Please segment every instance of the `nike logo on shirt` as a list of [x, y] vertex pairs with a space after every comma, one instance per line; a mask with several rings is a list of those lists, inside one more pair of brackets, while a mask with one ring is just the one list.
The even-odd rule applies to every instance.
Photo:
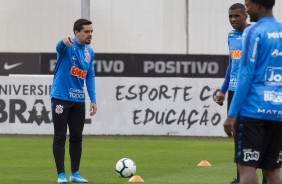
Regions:
[[6, 70], [10, 70], [22, 64], [22, 62], [9, 65], [7, 62], [4, 64], [4, 69]]

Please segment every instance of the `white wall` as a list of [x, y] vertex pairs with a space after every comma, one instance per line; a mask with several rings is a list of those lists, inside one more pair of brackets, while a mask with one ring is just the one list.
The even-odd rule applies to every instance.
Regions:
[[[227, 49], [226, 36], [231, 28], [228, 21], [228, 9], [230, 5], [236, 2], [244, 3], [244, 0], [189, 0], [188, 10], [188, 20], [186, 14], [186, 0], [90, 0], [90, 13], [91, 19], [94, 23], [94, 39], [92, 45], [96, 52], [105, 53], [154, 53], [177, 54], [227, 54]], [[1, 33], [0, 52], [54, 52], [57, 41], [66, 36], [73, 36], [72, 32], [73, 22], [81, 16], [80, 0], [1, 0], [0, 13]], [[276, 17], [282, 21], [282, 12], [277, 10], [282, 9], [282, 2], [277, 0], [274, 12]], [[186, 22], [188, 22], [188, 32], [186, 29]], [[188, 33], [188, 45], [187, 42], [187, 31]]]
[[72, 28], [74, 20], [80, 17], [80, 1], [76, 0], [5, 0], [1, 0], [0, 13], [0, 17], [1, 27], [0, 32], [2, 36], [0, 44], [0, 52], [54, 52], [55, 48], [55, 45], [60, 38], [67, 35], [72, 34]]
[[94, 17], [95, 27], [95, 35], [96, 51], [100, 52], [131, 53], [186, 53], [186, 41], [185, 18], [185, 0], [124, 0], [109, 0], [97, 1], [99, 0], [93, 2], [93, 6], [91, 6], [91, 12]]
[[[218, 105], [214, 102], [213, 98], [218, 89], [218, 84], [222, 83], [223, 79], [206, 78], [204, 79], [195, 78], [188, 80], [185, 78], [152, 78], [96, 77], [98, 111], [94, 117], [90, 117], [88, 111], [86, 111], [86, 119], [88, 123], [85, 123], [84, 134], [97, 135], [167, 135], [190, 136], [227, 136], [224, 132], [222, 123], [226, 117], [226, 102], [223, 107]], [[53, 76], [15, 75], [13, 76], [0, 76], [0, 96], [0, 103], [1, 107], [0, 116], [0, 134], [53, 134], [53, 128], [51, 110], [51, 104], [49, 92]], [[89, 98], [86, 94], [86, 109], [89, 109]]]
[[[240, 3], [244, 4], [244, 0], [227, 0], [229, 1], [221, 0], [189, 0], [189, 44], [188, 46], [189, 50], [189, 54], [228, 54], [227, 41], [227, 34], [232, 28], [229, 22], [228, 15], [228, 10], [231, 5], [235, 3]], [[282, 21], [282, 12], [280, 11], [282, 7], [282, 3], [280, 0], [276, 0], [276, 4], [274, 10], [274, 15], [278, 20]]]
[[189, 0], [189, 43], [188, 47], [189, 49], [189, 53], [198, 54], [228, 54], [227, 41], [227, 34], [232, 28], [230, 25], [228, 15], [228, 10], [231, 5], [238, 2], [243, 3], [243, 0], [232, 0], [223, 2], [223, 0]]

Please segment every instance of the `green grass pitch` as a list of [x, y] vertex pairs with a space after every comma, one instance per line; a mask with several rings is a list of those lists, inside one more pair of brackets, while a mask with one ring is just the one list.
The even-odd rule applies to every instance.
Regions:
[[[235, 166], [233, 162], [233, 140], [226, 138], [192, 137], [150, 136], [84, 136], [83, 149], [83, 153], [81, 161], [80, 172], [90, 183], [101, 184], [123, 184], [128, 183], [129, 178], [120, 178], [114, 171], [116, 162], [120, 159], [126, 157], [130, 158], [135, 161], [137, 168], [136, 175], [140, 175], [147, 184], [205, 184], [209, 183], [216, 184], [225, 184], [229, 183], [235, 175]], [[57, 177], [55, 166], [52, 153], [52, 136], [42, 136], [0, 135], [0, 184], [14, 183], [27, 184], [47, 184], [56, 183]], [[65, 164], [67, 176], [69, 176], [70, 170], [70, 165], [67, 144]], [[200, 167], [196, 165], [202, 160], [207, 160], [211, 163], [212, 167]], [[257, 174], [261, 177], [260, 170]]]

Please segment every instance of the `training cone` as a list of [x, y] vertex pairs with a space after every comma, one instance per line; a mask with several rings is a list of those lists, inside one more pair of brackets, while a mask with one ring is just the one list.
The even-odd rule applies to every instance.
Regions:
[[140, 176], [136, 175], [137, 176], [132, 176], [129, 180], [129, 182], [144, 182], [144, 181]]
[[208, 161], [204, 160], [203, 160], [196, 166], [206, 166], [210, 167], [211, 165]]

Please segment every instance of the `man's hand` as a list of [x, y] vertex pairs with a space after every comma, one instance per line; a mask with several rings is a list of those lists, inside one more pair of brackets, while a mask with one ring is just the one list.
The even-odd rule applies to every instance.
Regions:
[[69, 37], [63, 39], [63, 43], [67, 46], [71, 46], [73, 42], [71, 38]]
[[215, 102], [221, 106], [222, 106], [225, 99], [225, 94], [221, 92], [218, 94], [217, 94], [214, 100], [215, 100]]
[[90, 103], [90, 116], [92, 116], [96, 114], [97, 110], [97, 105], [94, 103]]
[[235, 128], [236, 118], [228, 116], [224, 123], [224, 129], [225, 133], [229, 136], [227, 137], [234, 137], [235, 133]]

